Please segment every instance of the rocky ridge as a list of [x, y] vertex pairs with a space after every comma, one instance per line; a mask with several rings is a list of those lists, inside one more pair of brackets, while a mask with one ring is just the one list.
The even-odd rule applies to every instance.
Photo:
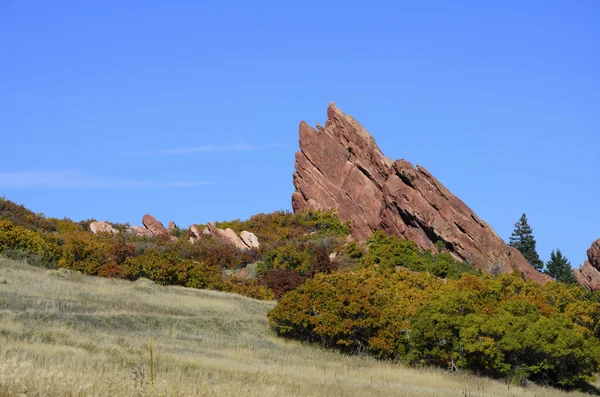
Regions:
[[257, 238], [253, 233], [246, 231], [242, 231], [239, 237], [232, 228], [222, 229], [217, 228], [214, 224], [209, 222], [202, 232], [201, 234], [197, 225], [192, 225], [189, 229], [193, 235], [190, 239], [191, 243], [197, 241], [205, 236], [211, 236], [221, 242], [233, 246], [239, 250], [258, 249], [260, 245]]
[[549, 277], [535, 270], [517, 250], [507, 245], [490, 226], [478, 217], [469, 207], [453, 194], [422, 166], [415, 166], [403, 159], [394, 161], [383, 155], [372, 137], [355, 119], [343, 113], [331, 102], [327, 112], [327, 120], [324, 127], [318, 124], [314, 129], [304, 121], [300, 123], [300, 150], [296, 154], [293, 180], [296, 190], [292, 196], [293, 211], [334, 209], [342, 221], [351, 221], [352, 236], [358, 240], [365, 240], [377, 229], [413, 241], [423, 249], [434, 249], [439, 241], [452, 255], [478, 269], [488, 273], [499, 267], [502, 272], [517, 270], [526, 278], [541, 283], [548, 281]]
[[[222, 243], [233, 246], [239, 250], [257, 249], [261, 246], [256, 235], [248, 231], [242, 231], [239, 236], [230, 228], [224, 229], [219, 229], [209, 222], [201, 232], [199, 226], [194, 224], [189, 227], [191, 234], [188, 240], [192, 243], [196, 242], [206, 236], [211, 236]], [[172, 241], [178, 239], [170, 233], [179, 228], [174, 222], [170, 221], [168, 229], [152, 215], [147, 214], [142, 217], [142, 226], [133, 226], [126, 230], [138, 237], [144, 237], [148, 238], [161, 235], [169, 236]], [[95, 234], [103, 232], [118, 233], [108, 222], [92, 222], [90, 225], [91, 232]]]

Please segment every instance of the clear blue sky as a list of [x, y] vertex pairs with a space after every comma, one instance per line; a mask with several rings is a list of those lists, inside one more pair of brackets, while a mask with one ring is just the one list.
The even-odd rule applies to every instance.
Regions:
[[521, 212], [528, 214], [543, 260], [558, 246], [576, 267], [583, 261], [587, 247], [600, 236], [600, 6], [596, 0], [556, 1], [391, 1], [387, 2], [259, 1], [138, 2], [34, 1], [0, 0], [0, 129], [2, 148], [0, 159], [0, 195], [50, 216], [138, 223], [146, 212], [166, 223], [172, 219], [181, 226], [218, 220], [244, 219], [256, 213], [291, 208], [292, 176], [300, 120], [323, 123], [330, 100], [360, 121], [373, 134], [385, 154], [424, 166], [507, 240]]

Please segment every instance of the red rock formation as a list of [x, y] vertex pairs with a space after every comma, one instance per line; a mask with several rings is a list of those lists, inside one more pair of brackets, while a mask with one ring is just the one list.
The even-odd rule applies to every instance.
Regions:
[[143, 216], [142, 221], [143, 225], [152, 232], [152, 234], [156, 236], [156, 235], [163, 234], [168, 235], [170, 234], [168, 230], [164, 226], [164, 225], [155, 218], [152, 216], [148, 214], [147, 214]]
[[592, 243], [591, 247], [587, 251], [588, 260], [585, 260], [583, 266], [579, 269], [574, 269], [574, 274], [579, 284], [592, 291], [600, 290], [600, 238]]
[[591, 246], [587, 251], [588, 260], [592, 265], [592, 266], [598, 270], [600, 270], [600, 239], [599, 239], [595, 241], [594, 241]]
[[249, 248], [237, 235], [232, 229], [228, 228], [224, 230], [219, 229], [209, 222], [203, 232], [203, 234], [208, 234], [214, 236], [218, 240], [225, 244], [229, 244], [234, 246], [239, 250], [248, 250]]
[[456, 197], [423, 167], [416, 167], [404, 160], [393, 161], [381, 152], [372, 136], [356, 120], [340, 111], [332, 102], [328, 109], [328, 119], [324, 127], [311, 128], [305, 121], [300, 123], [300, 151], [296, 153], [294, 180], [296, 190], [291, 197], [294, 211], [309, 209], [334, 209], [343, 221], [351, 221], [352, 235], [358, 240], [365, 240], [376, 230], [382, 229], [389, 233], [416, 242], [422, 249], [433, 249], [436, 242], [440, 240], [455, 257], [468, 263], [476, 269], [488, 272], [497, 264], [505, 273], [518, 269], [524, 277], [542, 283], [550, 279], [534, 269], [519, 252], [505, 243], [488, 224], [475, 215], [469, 207]]

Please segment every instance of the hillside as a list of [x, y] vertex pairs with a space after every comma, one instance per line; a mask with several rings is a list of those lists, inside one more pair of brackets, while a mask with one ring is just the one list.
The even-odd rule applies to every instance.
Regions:
[[[226, 293], [157, 285], [143, 278], [134, 282], [85, 276], [64, 270], [46, 270], [0, 257], [0, 396], [93, 396], [100, 395], [123, 396], [165, 395], [174, 396], [512, 396], [567, 396], [559, 390], [535, 387], [521, 388], [464, 374], [450, 375], [444, 371], [408, 369], [392, 363], [363, 357], [348, 356], [276, 337], [268, 327], [266, 314], [275, 304]], [[147, 344], [152, 340], [155, 384], [150, 394]], [[584, 395], [570, 392], [569, 396]]]

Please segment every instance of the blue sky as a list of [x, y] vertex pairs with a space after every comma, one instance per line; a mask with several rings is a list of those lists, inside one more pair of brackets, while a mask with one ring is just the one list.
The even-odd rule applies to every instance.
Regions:
[[256, 213], [291, 208], [292, 176], [300, 120], [323, 123], [330, 100], [358, 120], [371, 132], [386, 155], [424, 166], [507, 240], [521, 212], [528, 215], [543, 260], [558, 246], [577, 267], [591, 242], [600, 237], [600, 4], [596, 1], [422, 1], [268, 2], [264, 1], [144, 2], [21, 1], [0, 0], [0, 134], [3, 150], [0, 159], [0, 195], [50, 216], [140, 223], [144, 213], [151, 213], [164, 223], [172, 220], [182, 226], [216, 220], [244, 219]]

